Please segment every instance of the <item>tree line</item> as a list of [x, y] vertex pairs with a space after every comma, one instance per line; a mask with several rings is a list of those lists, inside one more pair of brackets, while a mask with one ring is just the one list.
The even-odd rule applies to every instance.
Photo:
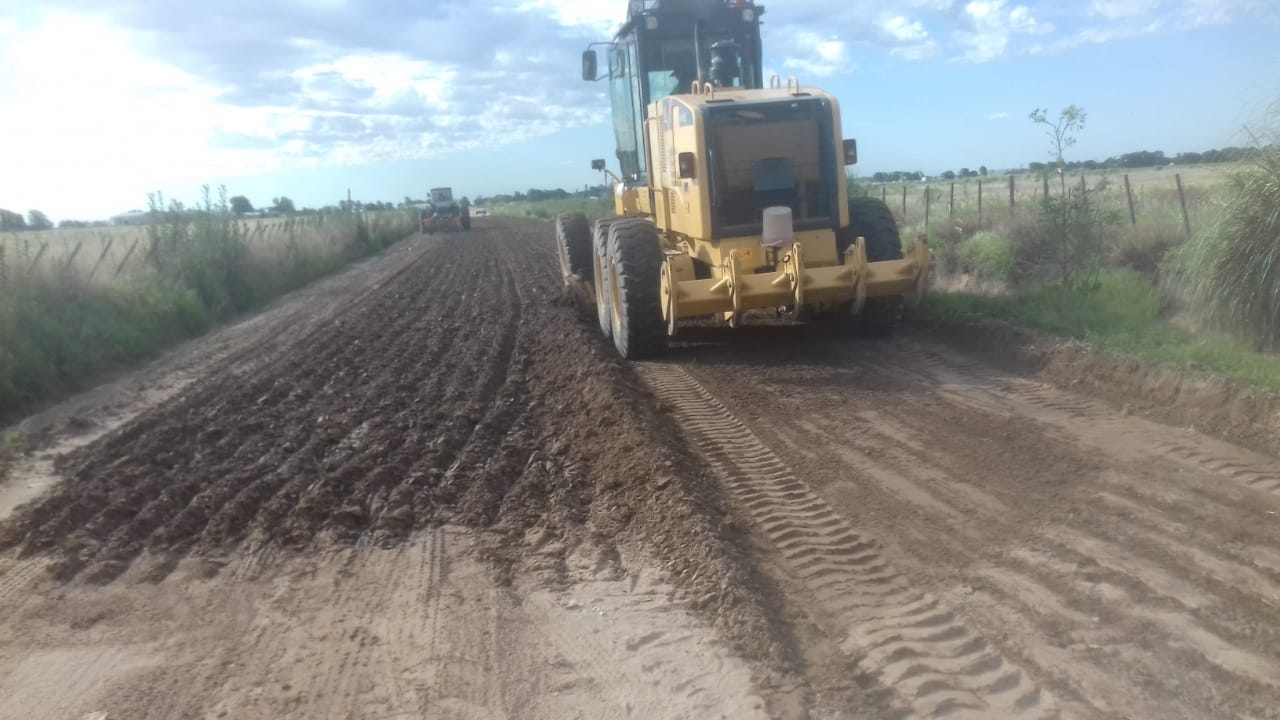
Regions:
[[499, 194], [489, 197], [477, 196], [475, 203], [480, 204], [498, 202], [537, 202], [547, 200], [560, 200], [572, 198], [593, 197], [598, 197], [609, 194], [610, 190], [606, 185], [597, 185], [595, 186], [585, 186], [583, 189], [571, 192], [562, 188], [548, 189], [530, 189], [526, 191], [514, 191], [508, 194]]
[[[1162, 151], [1142, 150], [1109, 157], [1104, 160], [1064, 161], [1063, 168], [1068, 171], [1111, 169], [1132, 169], [1170, 165], [1186, 165], [1239, 162], [1246, 161], [1260, 157], [1267, 152], [1274, 152], [1276, 145], [1264, 147], [1240, 147], [1232, 146], [1200, 152], [1185, 152], [1169, 155]], [[869, 179], [874, 182], [920, 182], [928, 178], [925, 173], [918, 171], [875, 172]], [[989, 172], [986, 166], [981, 166], [976, 170], [962, 168], [958, 171], [948, 170], [938, 175], [939, 179], [950, 180], [958, 178], [985, 177]], [[1032, 161], [1024, 167], [1009, 172], [1043, 172], [1058, 165], [1052, 162]]]
[[51, 229], [55, 226], [44, 213], [34, 209], [30, 211], [25, 215], [5, 209], [0, 209], [0, 232], [15, 232], [31, 230], [44, 230]]

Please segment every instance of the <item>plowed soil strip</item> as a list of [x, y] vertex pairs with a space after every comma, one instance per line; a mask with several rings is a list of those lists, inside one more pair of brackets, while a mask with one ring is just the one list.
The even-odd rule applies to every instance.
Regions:
[[[193, 573], [238, 614], [236, 595], [245, 586], [275, 586], [282, 568], [306, 557], [328, 581], [325, 597], [353, 637], [308, 643], [309, 625], [281, 641], [268, 615], [235, 627], [214, 653], [194, 650], [200, 677], [226, 677], [206, 667], [252, 655], [272, 668], [311, 662], [317, 674], [291, 678], [249, 715], [345, 714], [369, 695], [367, 677], [388, 678], [373, 694], [410, 714], [499, 713], [489, 678], [501, 660], [496, 632], [451, 628], [430, 608], [429, 626], [408, 632], [386, 618], [419, 616], [386, 602], [497, 605], [491, 594], [458, 598], [460, 579], [450, 574], [439, 527], [450, 524], [490, 576], [481, 584], [525, 582], [531, 574], [548, 587], [569, 588], [584, 575], [620, 576], [663, 567], [661, 598], [692, 611], [741, 653], [763, 660], [780, 687], [793, 688], [787, 641], [759, 594], [752, 558], [739, 544], [717, 488], [630, 371], [607, 350], [561, 287], [547, 223], [495, 220], [477, 224], [470, 234], [414, 241], [413, 251], [359, 278], [360, 289], [343, 288], [344, 302], [320, 302], [316, 316], [293, 312], [253, 322], [207, 360], [182, 365], [192, 375], [169, 396], [59, 461], [57, 487], [0, 524], [0, 634], [0, 673], [15, 666], [59, 689], [57, 654], [45, 646], [47, 598], [66, 591], [122, 609], [114, 642], [143, 620], [130, 611], [135, 597], [148, 614], [168, 596], [187, 614]], [[115, 697], [139, 695], [115, 714], [143, 717], [210, 714], [212, 697], [230, 702], [261, 691], [242, 677], [220, 689], [175, 672], [150, 681], [145, 698], [127, 678], [96, 670]], [[708, 699], [708, 714], [732, 709], [696, 683], [679, 711], [658, 700], [653, 716], [673, 716]], [[668, 665], [678, 693], [692, 673], [645, 648], [636, 676]], [[546, 712], [514, 717], [563, 717], [573, 703], [544, 702]], [[430, 536], [425, 556], [387, 555]], [[431, 580], [416, 590], [402, 580], [425, 564]], [[573, 693], [566, 679], [563, 697], [590, 703], [595, 692], [585, 685]], [[362, 567], [365, 552], [388, 558], [396, 569]], [[97, 636], [78, 637], [98, 664]], [[705, 646], [706, 634], [694, 633], [680, 648]], [[390, 656], [369, 648], [384, 640], [402, 655]], [[418, 672], [420, 652], [431, 656], [430, 670]], [[554, 660], [527, 652], [540, 667]], [[470, 619], [490, 621], [479, 608]]]
[[826, 631], [844, 639], [840, 647], [856, 659], [859, 668], [876, 677], [919, 716], [1040, 717], [1055, 715], [1055, 701], [986, 641], [968, 628], [936, 598], [913, 590], [906, 579], [887, 565], [875, 541], [858, 532], [783, 464], [757, 437], [679, 367], [652, 362], [641, 367], [641, 372], [661, 400], [666, 401], [735, 497], [764, 532], [793, 575], [820, 606], [818, 613]]

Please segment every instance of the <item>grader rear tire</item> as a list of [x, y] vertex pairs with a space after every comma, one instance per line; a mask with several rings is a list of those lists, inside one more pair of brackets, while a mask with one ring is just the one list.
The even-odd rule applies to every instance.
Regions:
[[[849, 200], [850, 227], [838, 236], [837, 249], [841, 254], [860, 236], [865, 237], [868, 262], [899, 260], [904, 257], [899, 230], [891, 210], [883, 201], [872, 197], [856, 197]], [[897, 297], [867, 298], [862, 314], [845, 318], [849, 330], [864, 337], [885, 337], [893, 334], [901, 314], [902, 300]]]
[[856, 197], [850, 199], [848, 203], [850, 226], [837, 237], [837, 251], [842, 255], [859, 235], [866, 239], [867, 258], [871, 262], [890, 260], [898, 260], [904, 258], [899, 230], [892, 212], [886, 204], [877, 198], [869, 197]]
[[603, 336], [609, 339], [612, 335], [612, 315], [611, 294], [608, 283], [609, 249], [610, 226], [620, 218], [606, 218], [597, 221], [594, 226], [592, 247], [593, 263], [592, 273], [598, 324]]
[[563, 279], [566, 286], [570, 284], [572, 275], [576, 275], [586, 281], [590, 281], [593, 263], [591, 257], [591, 231], [585, 215], [580, 212], [561, 213], [556, 220], [556, 239]]
[[612, 335], [615, 347], [622, 357], [630, 361], [660, 355], [666, 348], [667, 340], [666, 325], [663, 318], [660, 289], [660, 275], [663, 258], [656, 227], [650, 221], [639, 219], [621, 219], [609, 226], [608, 285], [612, 319]]

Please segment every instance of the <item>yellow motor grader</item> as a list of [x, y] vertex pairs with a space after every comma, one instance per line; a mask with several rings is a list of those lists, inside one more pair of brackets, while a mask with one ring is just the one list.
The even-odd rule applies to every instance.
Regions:
[[[919, 302], [927, 281], [930, 254], [924, 240], [915, 240], [904, 252], [893, 215], [884, 203], [871, 197], [848, 198], [846, 167], [857, 162], [856, 141], [843, 139], [838, 99], [795, 79], [763, 78], [760, 27], [764, 8], [748, 0], [630, 0], [627, 20], [611, 42], [593, 43], [583, 54], [583, 80], [608, 82], [620, 173], [614, 174], [601, 159], [591, 165], [613, 178], [615, 215], [590, 224], [582, 213], [567, 213], [556, 218], [557, 243], [565, 282], [591, 284], [601, 327], [624, 358], [636, 359], [661, 353], [683, 319], [713, 317], [736, 327], [758, 310], [798, 320], [841, 322], [876, 335], [890, 332], [903, 307]], [[607, 72], [600, 76], [597, 45], [607, 53]]]

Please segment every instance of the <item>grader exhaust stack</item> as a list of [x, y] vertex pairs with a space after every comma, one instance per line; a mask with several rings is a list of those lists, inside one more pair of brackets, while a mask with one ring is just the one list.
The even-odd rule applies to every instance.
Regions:
[[[879, 199], [847, 197], [846, 167], [857, 162], [857, 143], [843, 138], [838, 99], [795, 79], [763, 81], [760, 24], [764, 8], [745, 0], [631, 0], [627, 20], [612, 42], [595, 44], [583, 54], [583, 79], [608, 79], [620, 170], [615, 176], [601, 159], [591, 164], [614, 179], [615, 215], [590, 225], [580, 213], [557, 218], [557, 239], [565, 281], [591, 283], [602, 329], [626, 359], [659, 354], [684, 319], [710, 316], [735, 326], [762, 309], [800, 320], [846, 323], [877, 334], [890, 332], [901, 307], [919, 302], [927, 280], [930, 251], [918, 239], [904, 253], [892, 213]], [[607, 52], [607, 72], [601, 77], [597, 45]]]

